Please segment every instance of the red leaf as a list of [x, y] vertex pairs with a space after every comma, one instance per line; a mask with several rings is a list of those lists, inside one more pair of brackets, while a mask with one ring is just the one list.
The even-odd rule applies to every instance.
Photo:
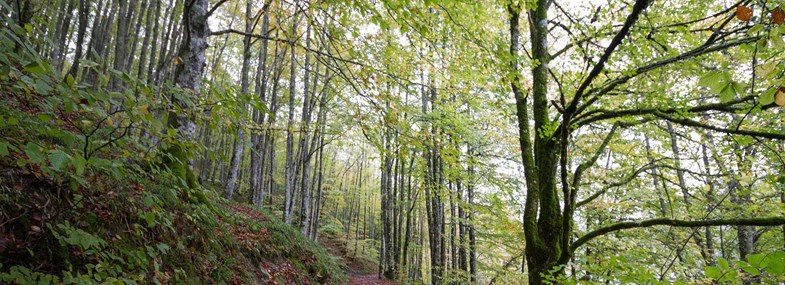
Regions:
[[748, 21], [752, 18], [753, 12], [751, 8], [741, 5], [739, 5], [736, 10], [736, 14], [735, 14], [738, 19], [742, 21]]
[[785, 11], [782, 10], [780, 6], [777, 6], [771, 13], [771, 17], [774, 22], [779, 25], [782, 25], [785, 21]]

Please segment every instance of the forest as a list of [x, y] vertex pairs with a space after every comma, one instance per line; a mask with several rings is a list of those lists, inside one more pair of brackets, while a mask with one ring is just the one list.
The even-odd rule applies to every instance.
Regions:
[[362, 0], [0, 0], [0, 284], [746, 284], [783, 284], [785, 277], [785, 11], [780, 0]]

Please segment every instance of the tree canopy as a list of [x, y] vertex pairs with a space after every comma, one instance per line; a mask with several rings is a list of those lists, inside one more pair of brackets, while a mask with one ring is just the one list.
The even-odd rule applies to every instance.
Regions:
[[[371, 264], [379, 278], [425, 284], [644, 284], [768, 283], [785, 281], [785, 112], [785, 39], [785, 12], [777, 1], [615, 1], [503, 0], [457, 1], [91, 0], [0, 0], [0, 78], [5, 106], [0, 111], [0, 164], [13, 177], [36, 174], [58, 188], [71, 184], [66, 200], [87, 195], [90, 180], [102, 174], [123, 181], [138, 181], [169, 174], [178, 199], [202, 206], [218, 216], [227, 201], [254, 204], [311, 240], [339, 240], [355, 259]], [[0, 254], [24, 231], [14, 223], [0, 222]], [[0, 265], [33, 266], [0, 258]], [[10, 202], [3, 209], [26, 212]]]

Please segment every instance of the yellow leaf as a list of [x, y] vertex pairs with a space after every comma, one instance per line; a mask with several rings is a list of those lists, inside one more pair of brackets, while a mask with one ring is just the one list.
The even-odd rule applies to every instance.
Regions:
[[148, 115], [149, 113], [148, 109], [148, 105], [142, 105], [138, 107], [139, 112], [144, 115]]
[[779, 88], [776, 93], [775, 96], [775, 100], [774, 100], [777, 105], [781, 107], [781, 106], [785, 106], [785, 88]]

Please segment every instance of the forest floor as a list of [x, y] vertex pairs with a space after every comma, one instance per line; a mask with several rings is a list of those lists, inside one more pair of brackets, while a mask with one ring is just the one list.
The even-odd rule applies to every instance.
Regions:
[[363, 263], [363, 261], [352, 256], [340, 242], [332, 238], [326, 236], [321, 238], [319, 243], [328, 249], [329, 253], [340, 258], [340, 262], [346, 265], [347, 270], [346, 274], [349, 278], [348, 285], [396, 285], [396, 283], [386, 279], [378, 279], [378, 271], [367, 272], [368, 265]]

